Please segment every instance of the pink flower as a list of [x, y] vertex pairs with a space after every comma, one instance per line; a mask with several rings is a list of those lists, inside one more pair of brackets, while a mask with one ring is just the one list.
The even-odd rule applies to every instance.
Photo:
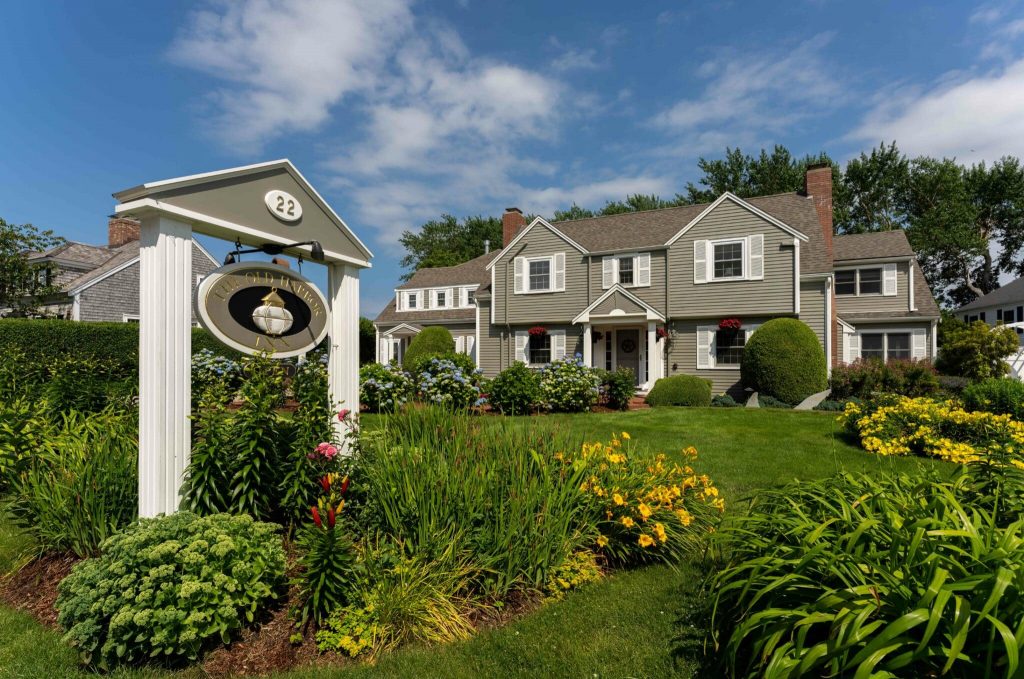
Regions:
[[337, 448], [328, 442], [322, 442], [316, 447], [315, 453], [320, 456], [329, 460], [333, 459], [338, 454]]
[[347, 419], [351, 412], [349, 409], [343, 409], [338, 412], [338, 420], [343, 422]]

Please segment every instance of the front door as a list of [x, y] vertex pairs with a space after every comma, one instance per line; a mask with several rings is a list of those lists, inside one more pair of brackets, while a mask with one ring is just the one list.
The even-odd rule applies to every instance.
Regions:
[[633, 371], [637, 384], [640, 384], [640, 331], [636, 329], [619, 328], [616, 332], [616, 363], [619, 368], [626, 367]]

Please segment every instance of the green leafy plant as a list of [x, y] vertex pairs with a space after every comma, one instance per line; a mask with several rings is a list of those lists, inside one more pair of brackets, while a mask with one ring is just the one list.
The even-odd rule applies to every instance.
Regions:
[[137, 513], [137, 475], [138, 457], [137, 424], [134, 413], [124, 414], [108, 410], [91, 414], [71, 412], [65, 414], [58, 426], [42, 427], [33, 422], [22, 421], [20, 445], [33, 440], [39, 444], [27, 460], [23, 458], [16, 462], [19, 472], [8, 478], [10, 485], [8, 511], [17, 527], [31, 536], [40, 551], [69, 551], [83, 557], [95, 553], [101, 542], [131, 522]]
[[837, 365], [832, 368], [829, 382], [833, 398], [840, 400], [848, 398], [868, 398], [877, 393], [897, 393], [912, 397], [931, 396], [939, 392], [940, 386], [937, 374], [929, 361], [905, 360], [892, 360], [885, 362], [878, 359], [861, 360], [849, 365]]
[[515, 362], [496, 376], [490, 383], [487, 398], [493, 408], [506, 415], [521, 415], [528, 414], [538, 407], [541, 397], [539, 375], [521, 362]]
[[207, 515], [229, 510], [233, 459], [230, 454], [233, 438], [233, 422], [227, 410], [234, 389], [229, 380], [216, 379], [206, 382], [193, 412], [191, 457], [183, 491], [185, 507], [196, 514]]
[[583, 412], [589, 410], [598, 400], [600, 393], [600, 380], [594, 369], [585, 365], [580, 355], [568, 357], [555, 361], [541, 369], [540, 374], [541, 398], [546, 407], [557, 412]]
[[456, 363], [445, 358], [431, 358], [417, 376], [419, 397], [425, 402], [450, 408], [461, 409], [482, 405], [479, 371], [466, 372]]
[[325, 352], [317, 350], [306, 355], [305, 359], [297, 368], [291, 386], [294, 397], [299, 405], [292, 415], [290, 433], [284, 442], [285, 456], [283, 462], [285, 472], [281, 484], [281, 506], [286, 519], [293, 527], [308, 516], [308, 508], [314, 504], [318, 491], [318, 480], [323, 470], [311, 463], [310, 454], [320, 443], [332, 441], [334, 437], [333, 424], [336, 411], [330, 399], [328, 389], [327, 357]]
[[981, 411], [1009, 415], [1019, 421], [1024, 421], [1024, 382], [1009, 378], [992, 378], [969, 386], [960, 394], [966, 410]]
[[652, 407], [669, 406], [707, 407], [711, 405], [711, 380], [689, 375], [681, 374], [658, 379], [646, 397], [646, 403]]
[[[1024, 600], [1019, 565], [1024, 559], [1024, 521], [1019, 519], [1020, 503], [998, 509], [1020, 491], [1008, 494], [1002, 483], [986, 484], [978, 470], [967, 470], [945, 479], [930, 475], [883, 478], [843, 475], [823, 481], [796, 483], [757, 495], [748, 514], [740, 515], [720, 533], [721, 547], [730, 560], [710, 579], [712, 638], [726, 677], [873, 676], [947, 676], [964, 677], [1017, 676], [1023, 642], [1014, 632], [1024, 627]], [[999, 519], [1003, 513], [1013, 516], [1008, 522]]]
[[805, 322], [792, 318], [775, 318], [757, 328], [746, 343], [741, 361], [741, 378], [744, 386], [787, 403], [796, 404], [813, 394], [823, 391], [827, 388], [826, 368], [824, 351], [815, 333]]
[[631, 400], [636, 394], [636, 376], [631, 368], [621, 367], [613, 371], [600, 371], [601, 392], [608, 407], [617, 410], [626, 410]]
[[449, 361], [466, 374], [471, 374], [477, 372], [477, 367], [473, 360], [468, 354], [453, 351], [440, 354], [429, 354], [423, 355], [409, 362], [406, 368], [414, 377], [428, 369], [434, 360], [444, 360]]
[[974, 381], [1003, 376], [1008, 372], [1009, 366], [1005, 359], [1019, 349], [1019, 341], [1013, 329], [1003, 326], [990, 327], [984, 320], [968, 324], [957, 324], [945, 331], [939, 349], [937, 368], [945, 374], [964, 377]]
[[42, 414], [37, 402], [24, 398], [0, 402], [0, 492], [5, 491], [13, 481], [28, 469], [34, 457], [43, 454], [53, 454], [59, 431], [58, 426]]
[[597, 554], [588, 550], [582, 550], [573, 553], [559, 566], [554, 570], [545, 586], [545, 592], [550, 599], [561, 600], [567, 593], [599, 580], [604, 576], [598, 561]]
[[137, 522], [103, 543], [101, 556], [78, 563], [67, 578], [60, 583], [57, 604], [59, 624], [67, 631], [64, 639], [79, 651], [84, 662], [104, 669], [123, 663], [195, 661], [204, 649], [216, 642], [228, 643], [237, 631], [256, 620], [280, 595], [284, 582], [285, 556], [276, 525], [254, 522], [250, 517], [221, 514], [203, 517], [186, 512]]
[[329, 516], [322, 516], [316, 508], [315, 522], [307, 525], [299, 531], [297, 543], [301, 554], [299, 561], [301, 570], [294, 580], [299, 589], [299, 597], [302, 602], [296, 613], [300, 625], [312, 621], [320, 623], [332, 612], [344, 606], [347, 600], [346, 592], [351, 586], [351, 573], [355, 559], [354, 544], [351, 536], [336, 519], [333, 512]]
[[416, 373], [417, 362], [425, 358], [431, 358], [455, 353], [455, 343], [450, 331], [442, 326], [429, 326], [421, 330], [412, 340], [403, 358], [403, 366], [407, 372]]
[[369, 363], [360, 368], [360, 401], [372, 412], [391, 412], [403, 406], [412, 396], [414, 392], [414, 384], [409, 374], [396, 364], [392, 363], [385, 365], [377, 363]]
[[726, 394], [720, 394], [713, 397], [710, 405], [713, 407], [720, 407], [731, 408], [740, 406], [733, 397]]
[[780, 400], [769, 395], [758, 395], [758, 404], [760, 408], [779, 409], [793, 409], [793, 405]]
[[257, 518], [268, 518], [278, 498], [279, 425], [276, 410], [283, 398], [285, 372], [280, 363], [263, 355], [253, 357], [245, 363], [245, 377], [239, 393], [243, 403], [234, 419], [231, 451], [233, 455], [233, 475], [230, 482], [229, 508], [233, 513], [249, 514]]

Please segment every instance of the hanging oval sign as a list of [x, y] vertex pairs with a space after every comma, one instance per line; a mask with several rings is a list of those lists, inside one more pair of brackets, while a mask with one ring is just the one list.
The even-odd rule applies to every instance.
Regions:
[[283, 221], [288, 222], [298, 222], [302, 216], [302, 204], [290, 194], [282, 190], [275, 189], [265, 193], [265, 203], [268, 209], [274, 216]]
[[201, 326], [229, 347], [250, 355], [267, 352], [274, 358], [288, 358], [303, 354], [317, 346], [327, 334], [328, 306], [325, 297], [313, 283], [287, 268], [263, 262], [241, 262], [220, 267], [204, 278], [196, 290], [196, 307]]

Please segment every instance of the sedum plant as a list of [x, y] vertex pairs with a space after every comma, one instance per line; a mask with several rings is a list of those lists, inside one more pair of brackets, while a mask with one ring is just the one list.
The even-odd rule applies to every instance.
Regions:
[[64, 639], [79, 651], [84, 662], [105, 669], [121, 663], [136, 664], [152, 660], [171, 663], [183, 660], [196, 660], [204, 649], [216, 643], [228, 643], [239, 629], [254, 622], [261, 611], [280, 596], [285, 574], [285, 553], [275, 525], [256, 522], [249, 517], [218, 514], [203, 518], [186, 512], [140, 521], [103, 543], [101, 556], [80, 562], [60, 585], [56, 606], [60, 625], [67, 631]]

